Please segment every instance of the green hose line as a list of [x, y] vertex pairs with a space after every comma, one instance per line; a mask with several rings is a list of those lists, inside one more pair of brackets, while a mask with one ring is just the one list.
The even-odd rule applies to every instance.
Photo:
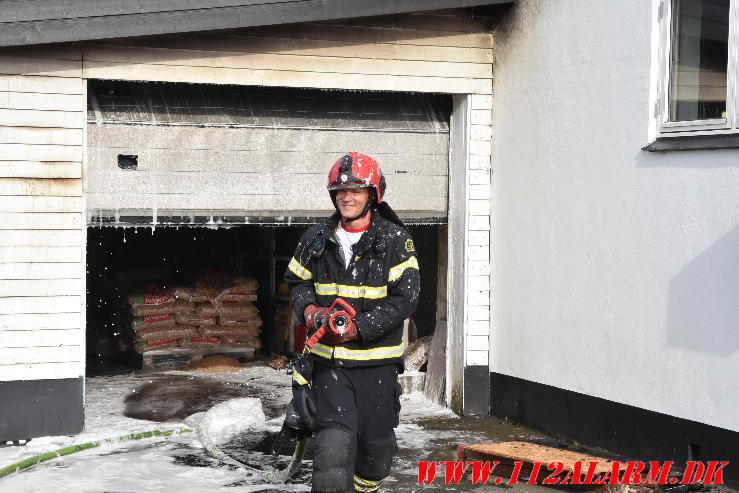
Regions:
[[30, 467], [36, 464], [56, 458], [89, 449], [97, 447], [105, 443], [115, 443], [154, 437], [167, 437], [176, 434], [191, 432], [193, 430], [186, 428], [161, 431], [157, 430], [125, 435], [114, 438], [109, 438], [77, 445], [67, 447], [53, 451], [40, 454], [34, 456], [20, 461], [0, 469], [0, 478], [4, 477], [10, 474]]

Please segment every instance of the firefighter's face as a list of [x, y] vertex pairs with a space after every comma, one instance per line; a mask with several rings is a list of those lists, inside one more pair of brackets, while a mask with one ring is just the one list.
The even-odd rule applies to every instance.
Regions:
[[368, 188], [353, 188], [351, 189], [341, 189], [337, 191], [336, 200], [339, 211], [343, 218], [346, 219], [356, 218], [360, 214], [361, 214], [369, 200], [369, 192]]

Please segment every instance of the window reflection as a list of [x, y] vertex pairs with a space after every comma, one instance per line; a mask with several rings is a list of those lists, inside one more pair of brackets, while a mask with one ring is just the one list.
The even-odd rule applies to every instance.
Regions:
[[716, 119], [726, 119], [728, 42], [729, 26], [729, 10], [730, 0], [673, 0], [672, 53], [669, 95], [669, 109], [670, 121], [686, 121]]

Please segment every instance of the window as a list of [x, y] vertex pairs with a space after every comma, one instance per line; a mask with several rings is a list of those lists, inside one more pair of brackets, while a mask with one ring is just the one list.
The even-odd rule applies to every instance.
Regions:
[[738, 0], [662, 0], [660, 15], [663, 52], [661, 59], [662, 81], [658, 106], [659, 132], [662, 136], [685, 134], [739, 133], [739, 99], [735, 93], [737, 82], [736, 70], [739, 66], [739, 45], [734, 34], [737, 24]]

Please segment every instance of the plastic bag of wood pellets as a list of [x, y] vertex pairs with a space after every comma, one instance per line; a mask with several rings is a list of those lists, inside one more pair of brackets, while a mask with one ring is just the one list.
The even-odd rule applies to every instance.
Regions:
[[195, 277], [195, 291], [198, 297], [205, 297], [210, 300], [221, 301], [252, 301], [256, 300], [257, 292], [259, 286], [257, 281], [251, 277], [243, 276], [239, 276], [219, 271], [208, 271]]
[[222, 316], [218, 318], [218, 325], [225, 327], [260, 327], [262, 324], [262, 320], [258, 316], [240, 317], [226, 317]]
[[192, 302], [184, 300], [174, 300], [171, 302], [160, 304], [137, 304], [131, 306], [131, 312], [133, 315], [142, 317], [144, 316], [162, 314], [171, 314], [191, 312], [194, 311], [194, 305]]
[[196, 326], [209, 326], [216, 325], [216, 317], [207, 317], [198, 315], [194, 310], [193, 312], [181, 313], [175, 314], [174, 318], [177, 324]]
[[160, 288], [153, 288], [149, 287], [131, 294], [126, 298], [130, 306], [139, 305], [159, 305], [163, 304], [174, 303], [175, 299], [173, 295]]
[[206, 326], [204, 327], [199, 327], [198, 332], [203, 337], [228, 337], [235, 338], [239, 336], [255, 336], [259, 335], [261, 331], [260, 327], [233, 327], [211, 326]]
[[208, 317], [222, 316], [232, 318], [254, 317], [258, 316], [258, 311], [255, 305], [250, 302], [244, 302], [228, 301], [230, 302], [211, 303], [211, 302], [195, 304], [195, 310], [199, 316]]
[[194, 302], [204, 302], [209, 301], [208, 297], [198, 294], [197, 290], [194, 283], [191, 285], [181, 285], [174, 288], [173, 291], [175, 298], [189, 301]]
[[154, 315], [149, 315], [141, 317], [134, 317], [131, 322], [131, 326], [134, 330], [138, 330], [145, 328], [160, 326], [171, 325], [175, 324], [175, 317], [171, 314], [158, 314]]
[[216, 300], [225, 302], [232, 301], [257, 301], [257, 292], [254, 290], [246, 290], [228, 289], [219, 294]]
[[210, 300], [215, 299], [225, 290], [233, 287], [232, 276], [224, 272], [218, 271], [207, 271], [196, 276], [194, 282], [197, 295]]
[[200, 337], [196, 327], [181, 325], [171, 325], [169, 326], [153, 327], [144, 329], [137, 331], [136, 336], [139, 341], [146, 341], [164, 339], [183, 339], [189, 337]]
[[148, 351], [169, 348], [175, 348], [178, 346], [178, 342], [175, 340], [153, 340], [149, 341], [139, 341], [135, 343], [134, 347], [137, 353], [142, 354]]
[[258, 337], [252, 336], [239, 336], [238, 338], [226, 337], [222, 337], [221, 340], [222, 344], [229, 345], [235, 347], [241, 347], [252, 348], [257, 349], [261, 347], [261, 341]]
[[259, 284], [257, 280], [251, 277], [247, 276], [235, 276], [232, 280], [233, 284], [232, 289], [239, 291], [257, 291], [259, 287]]
[[219, 338], [215, 337], [189, 337], [181, 340], [179, 346], [183, 348], [213, 347], [218, 346], [220, 342]]

